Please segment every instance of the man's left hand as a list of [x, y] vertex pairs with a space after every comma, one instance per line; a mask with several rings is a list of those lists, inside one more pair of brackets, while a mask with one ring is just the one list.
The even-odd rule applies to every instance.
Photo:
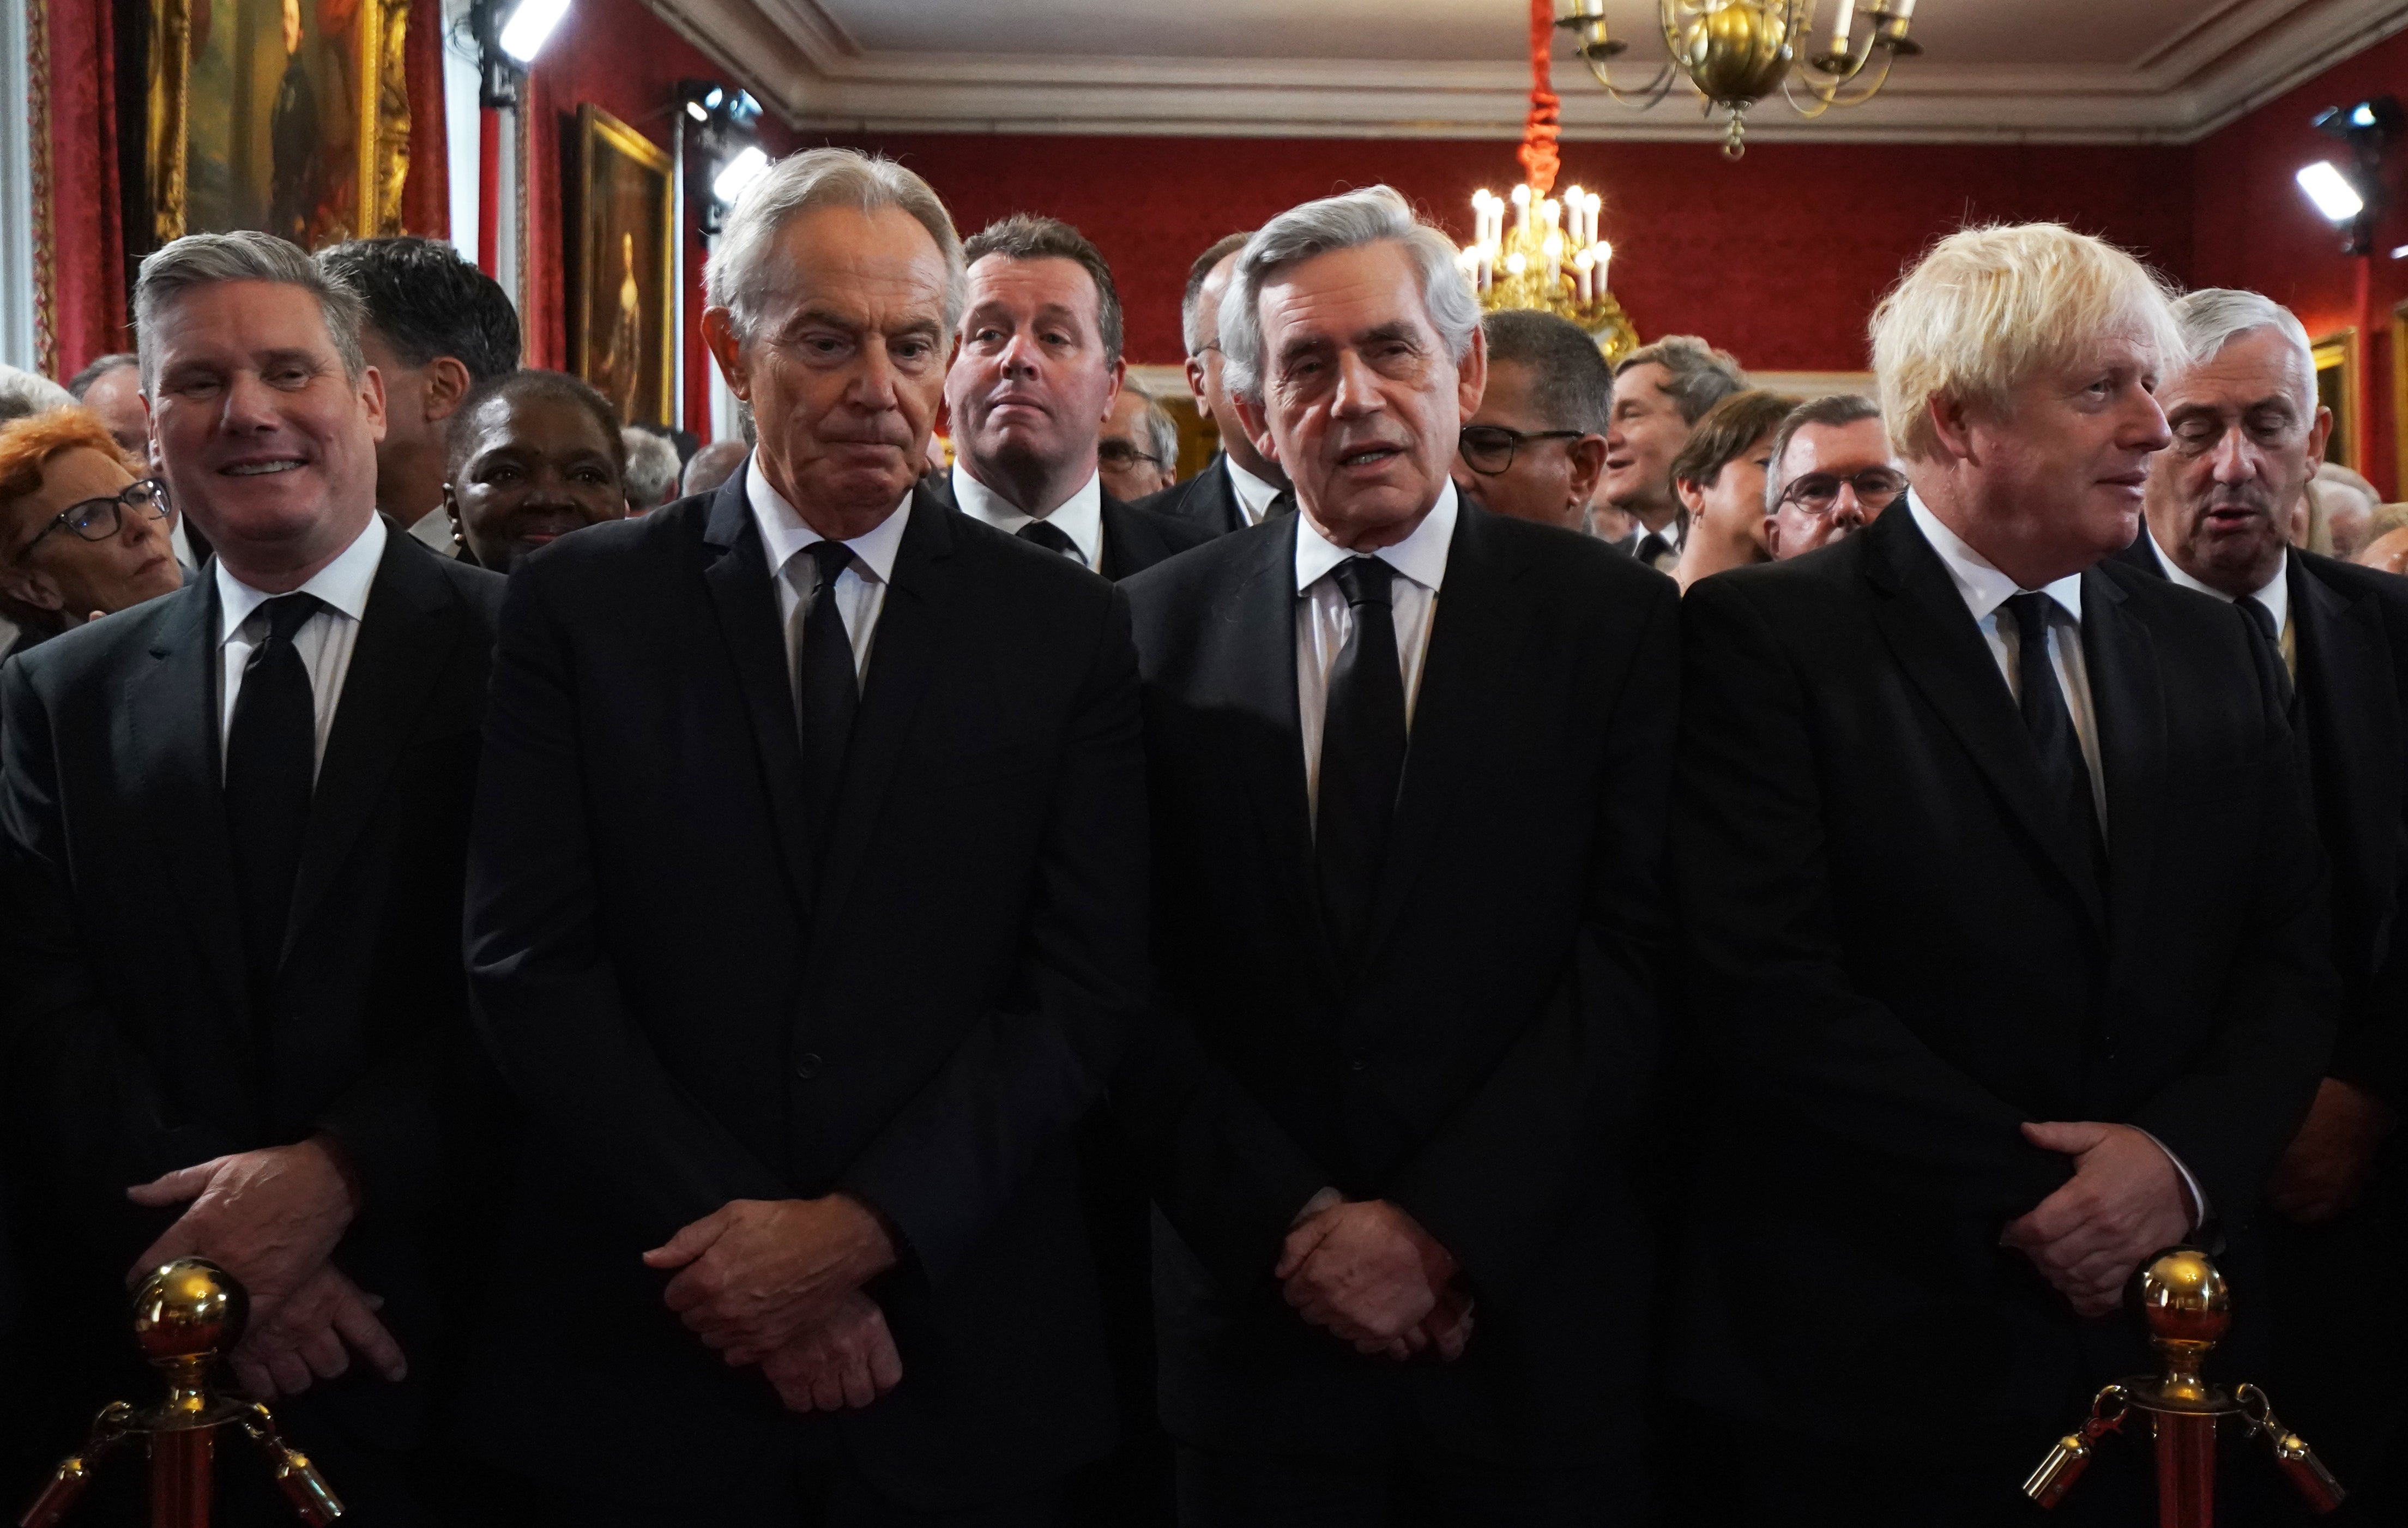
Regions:
[[2329, 1076], [2323, 1079], [2307, 1117], [2279, 1160], [2269, 1189], [2269, 1207], [2297, 1223], [2313, 1224], [2332, 1219], [2355, 1204], [2363, 1189], [2376, 1151], [2396, 1122], [2391, 1110], [2377, 1097], [2354, 1085]]
[[2145, 1133], [2127, 1125], [2091, 1121], [2025, 1123], [2022, 1134], [2033, 1145], [2074, 1158], [2074, 1178], [2005, 1229], [2000, 1244], [2022, 1251], [2083, 1317], [2110, 1314], [2121, 1305], [2125, 1284], [2143, 1259], [2181, 1241], [2192, 1229], [2189, 1207], [2177, 1170], [2165, 1150]]
[[150, 1207], [166, 1207], [191, 1200], [181, 1216], [137, 1257], [128, 1281], [139, 1279], [163, 1264], [191, 1254], [215, 1261], [241, 1282], [250, 1296], [255, 1319], [265, 1319], [326, 1262], [358, 1208], [351, 1179], [329, 1139], [319, 1135], [294, 1146], [265, 1149], [224, 1156], [178, 1170], [127, 1191], [129, 1199]]
[[734, 1201], [682, 1228], [667, 1244], [643, 1254], [644, 1263], [656, 1270], [681, 1269], [663, 1292], [666, 1302], [706, 1343], [737, 1364], [758, 1363], [831, 1318], [843, 1299], [896, 1261], [896, 1247], [878, 1217], [859, 1201], [838, 1192], [812, 1200]]
[[1455, 1260], [1404, 1211], [1383, 1201], [1341, 1203], [1306, 1220], [1289, 1234], [1274, 1274], [1284, 1282], [1284, 1299], [1306, 1320], [1368, 1353], [1386, 1352], [1401, 1359], [1426, 1347], [1429, 1336], [1420, 1329], [1455, 1273]]

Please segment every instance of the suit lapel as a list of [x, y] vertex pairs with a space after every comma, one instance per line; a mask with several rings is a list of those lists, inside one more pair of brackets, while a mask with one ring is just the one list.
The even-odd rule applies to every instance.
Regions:
[[1099, 504], [1099, 521], [1102, 530], [1101, 565], [1097, 570], [1104, 578], [1116, 582], [1163, 559], [1168, 550], [1154, 528], [1131, 512], [1122, 502], [1105, 493]]
[[[1961, 743], [2007, 809], [2044, 859], [2054, 866], [2096, 921], [2104, 923], [2104, 904], [2058, 813], [2048, 801], [2031, 743], [1997, 662], [1938, 555], [1902, 508], [1881, 517], [1864, 533], [1866, 576], [1882, 596], [1873, 602], [1875, 622], [1902, 670]], [[2111, 797], [2110, 834], [2115, 832]]]
[[2163, 682], [2152, 633], [2125, 608], [2125, 593], [2109, 576], [2094, 568], [2083, 574], [2083, 637], [2086, 666], [2099, 734], [2099, 752], [2105, 779], [2105, 833], [2108, 848], [2110, 928], [2135, 929], [2160, 834], [2167, 764], [2167, 732]]
[[444, 621], [447, 611], [466, 613], [421, 544], [398, 530], [388, 536], [357, 634], [312, 799], [283, 947], [286, 955], [329, 891], [381, 794], [435, 687], [471, 623]]
[[764, 787], [796, 900], [809, 907], [812, 883], [809, 832], [803, 807], [805, 789], [796, 714], [777, 593], [745, 491], [749, 472], [741, 469], [718, 490], [704, 534], [704, 583], [724, 641], [752, 733]]
[[1247, 528], [1225, 452], [1207, 470], [1197, 492], [1206, 504], [1205, 521], [1221, 534], [1228, 534]]
[[127, 702], [117, 720], [134, 783], [148, 809], [150, 832], [181, 893], [179, 922], [195, 939], [228, 1021], [248, 1044], [250, 1001], [221, 783], [220, 731], [216, 715], [219, 607], [214, 578], [208, 578], [169, 597], [179, 606], [164, 620], [149, 650], [150, 666], [127, 687]]
[[912, 494], [885, 598], [875, 627], [860, 705], [848, 743], [842, 777], [829, 828], [826, 863], [817, 880], [812, 917], [813, 957], [829, 935], [869, 846], [883, 797], [895, 775], [914, 718], [944, 657], [954, 577], [952, 513], [946, 499], [923, 487]]
[[[2318, 814], [2328, 824], [2328, 841], [2350, 846], [2344, 855], [2355, 862], [2357, 886], [2346, 890], [2369, 908], [2387, 906], [2400, 848], [2398, 768], [2408, 742], [2402, 738], [2400, 715], [2388, 699], [2399, 692], [2377, 600], [2371, 593], [2352, 600], [2310, 573], [2294, 554], [2287, 577]], [[2358, 696], [2378, 696], [2376, 704], [2352, 703]]]

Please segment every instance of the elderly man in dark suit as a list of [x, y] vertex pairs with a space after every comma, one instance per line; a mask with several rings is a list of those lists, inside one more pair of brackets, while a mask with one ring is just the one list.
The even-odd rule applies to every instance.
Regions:
[[1460, 422], [1478, 407], [1485, 375], [1478, 310], [1444, 237], [1382, 186], [1298, 207], [1266, 224], [1240, 254], [1218, 329], [1249, 432], [1296, 484], [1297, 512], [1221, 538], [1132, 581], [1154, 793], [1159, 1003], [1147, 1039], [1115, 1087], [1115, 1106], [1156, 1166], [1163, 1416], [1178, 1444], [1182, 1522], [1193, 1525], [1640, 1522], [1645, 1508], [1635, 1405], [1643, 1365], [1650, 1243], [1623, 1151], [1650, 1081], [1664, 923], [1656, 801], [1670, 787], [1676, 660], [1674, 585], [1579, 534], [1488, 514], [1449, 480]]
[[1122, 308], [1109, 267], [1083, 235], [1057, 220], [1018, 214], [990, 226], [967, 241], [968, 292], [958, 346], [944, 385], [956, 454], [949, 484], [956, 504], [968, 515], [1117, 581], [1209, 538], [1210, 533], [1180, 519], [1125, 504], [1103, 491], [1097, 463], [1098, 441], [1125, 379]]
[[[2128, 254], [2050, 223], [1953, 235], [1885, 297], [1873, 324], [1884, 413], [1913, 488], [1866, 530], [1816, 553], [1699, 582], [1685, 599], [1684, 711], [1674, 849], [1693, 951], [1685, 975], [1714, 1073], [1678, 1285], [1671, 1385], [1704, 1414], [1688, 1432], [1750, 1466], [1698, 1478], [1720, 1521], [1986, 1523], [2025, 1508], [2014, 1488], [2103, 1380], [2147, 1364], [2118, 1308], [2136, 1265], [2171, 1242], [2224, 1235], [2237, 1287], [2263, 1287], [2249, 1229], [2263, 1182], [2323, 1074], [2335, 1006], [2316, 855], [2277, 661], [2231, 607], [2100, 560], [2134, 537], [2150, 459], [2169, 439], [2154, 390], [2182, 354], [2164, 294]], [[2116, 1500], [2121, 1453], [2060, 1512], [2122, 1522], [2145, 1506]], [[1901, 1405], [1937, 1372], [1948, 1374], [1948, 1405]], [[1842, 1486], [1801, 1492], [1806, 1467]]]
[[1200, 473], [1142, 501], [1142, 507], [1184, 519], [1217, 535], [1241, 530], [1267, 518], [1288, 486], [1287, 475], [1276, 462], [1264, 455], [1249, 438], [1226, 379], [1226, 367], [1217, 328], [1219, 311], [1239, 255], [1251, 235], [1239, 232], [1217, 240], [1194, 261], [1182, 295], [1182, 320], [1187, 383], [1199, 411], [1215, 422], [1223, 448]]
[[917, 481], [962, 301], [960, 245], [934, 192], [891, 162], [824, 149], [783, 160], [749, 189], [714, 250], [702, 327], [721, 367], [758, 417], [757, 452], [718, 493], [564, 538], [518, 570], [505, 610], [469, 875], [468, 959], [490, 1045], [529, 1115], [472, 1421], [475, 1435], [531, 1480], [534, 1521], [580, 1524], [1031, 1524], [1054, 1521], [1058, 1480], [1111, 1446], [1114, 1408], [1071, 1157], [1071, 1128], [1100, 1095], [1144, 995], [1144, 811], [1135, 660], [1121, 596], [1068, 560], [975, 522]]
[[155, 452], [170, 493], [218, 550], [212, 571], [179, 592], [65, 633], [0, 671], [0, 878], [9, 908], [0, 933], [12, 1161], [33, 1223], [17, 1227], [43, 1318], [27, 1338], [41, 1352], [15, 1380], [63, 1407], [55, 1424], [71, 1429], [81, 1400], [136, 1392], [121, 1293], [127, 1273], [188, 1252], [214, 1258], [249, 1289], [251, 1324], [230, 1366], [244, 1391], [265, 1397], [308, 1392], [285, 1417], [364, 1523], [447, 1522], [420, 1478], [428, 1402], [448, 1357], [443, 1238], [465, 1234], [453, 1169], [465, 1140], [451, 1080], [472, 1051], [458, 944], [465, 846], [501, 579], [439, 558], [379, 518], [373, 507], [383, 391], [359, 347], [360, 301], [281, 239], [231, 233], [182, 237], [145, 260], [135, 298]]
[[2186, 345], [2186, 364], [2158, 390], [2173, 441], [2152, 464], [2143, 532], [2121, 557], [2134, 565], [2237, 607], [2255, 626], [2291, 688], [2291, 721], [2309, 764], [2310, 794], [2330, 870], [2333, 958], [2345, 991], [2335, 1052], [2306, 1119], [2276, 1164], [2268, 1227], [2285, 1416], [2307, 1430], [2358, 1498], [2350, 1510], [2373, 1522], [2382, 1492], [2401, 1490], [2399, 1464], [2378, 1442], [2402, 1421], [2397, 1390], [2363, 1361], [2358, 1299], [2401, 1256], [2408, 1212], [2395, 1130], [2408, 1092], [2408, 949], [2399, 928], [2408, 872], [2408, 581], [2285, 545], [2289, 513], [2323, 455], [2331, 415], [2318, 404], [2307, 333], [2290, 311], [2257, 293], [2210, 288], [2186, 294], [2173, 306]]

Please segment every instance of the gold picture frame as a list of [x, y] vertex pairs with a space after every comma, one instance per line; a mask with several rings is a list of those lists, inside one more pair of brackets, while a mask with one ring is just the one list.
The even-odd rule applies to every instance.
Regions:
[[668, 153], [625, 123], [588, 103], [579, 107], [578, 164], [572, 202], [578, 228], [576, 276], [569, 313], [572, 369], [619, 407], [624, 423], [674, 424], [676, 326], [675, 243], [678, 227], [672, 164]]
[[2313, 351], [2319, 406], [2331, 409], [2334, 421], [2324, 459], [2362, 472], [2360, 457], [2366, 436], [2360, 389], [2360, 340], [2358, 329], [2350, 326], [2314, 342]]
[[280, 234], [307, 248], [401, 232], [401, 194], [409, 164], [410, 118], [405, 64], [407, 0], [150, 0], [146, 155], [153, 240], [161, 244], [188, 233], [257, 229]]
[[2404, 299], [2393, 308], [2390, 337], [2391, 367], [2391, 413], [2396, 459], [2396, 474], [2393, 486], [2394, 498], [2408, 499], [2408, 299]]

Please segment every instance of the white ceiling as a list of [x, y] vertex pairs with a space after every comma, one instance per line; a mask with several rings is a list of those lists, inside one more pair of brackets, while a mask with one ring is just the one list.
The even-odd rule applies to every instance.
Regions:
[[[1528, 87], [1522, 0], [646, 0], [797, 128], [1480, 136], [1518, 128]], [[1807, 125], [1772, 102], [1750, 117], [1751, 137], [2187, 141], [2386, 34], [2408, 27], [2408, 0], [1919, 0], [1912, 32], [1926, 53], [1901, 62], [1875, 102]], [[1554, 68], [1569, 136], [1719, 137], [1679, 95], [1642, 117], [1610, 103], [1559, 37]], [[1608, 0], [1615, 33], [1634, 45], [1616, 68], [1617, 84], [1642, 79], [1665, 55], [1653, 0]]]

